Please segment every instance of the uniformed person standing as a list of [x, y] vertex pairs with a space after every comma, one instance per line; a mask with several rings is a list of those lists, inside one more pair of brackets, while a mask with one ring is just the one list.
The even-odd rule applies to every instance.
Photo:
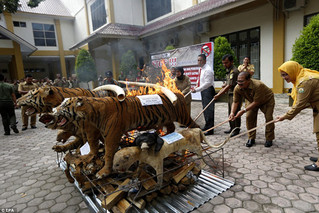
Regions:
[[[278, 68], [278, 70], [281, 74], [282, 78], [287, 82], [291, 82], [293, 85], [291, 96], [294, 101], [292, 108], [284, 115], [277, 118], [278, 121], [282, 121], [286, 119], [292, 120], [300, 111], [304, 109], [310, 105], [313, 110], [313, 119], [314, 117], [313, 131], [316, 135], [318, 150], [319, 151], [319, 96], [319, 72], [312, 70], [304, 68], [298, 63], [294, 61], [287, 61]], [[303, 167], [307, 170], [314, 171], [319, 171], [319, 163], [318, 158], [311, 157], [310, 159], [316, 163]]]
[[250, 64], [250, 59], [247, 55], [243, 60], [243, 64], [239, 65], [238, 68], [239, 72], [248, 71], [251, 75], [252, 76], [254, 75], [255, 69], [253, 64]]
[[[26, 76], [25, 82], [19, 84], [19, 86], [18, 90], [21, 95], [24, 95], [28, 93], [29, 91], [34, 89], [37, 88], [37, 85], [32, 82], [32, 75], [28, 74]], [[28, 118], [29, 116], [25, 114], [26, 112], [27, 107], [23, 106], [21, 107], [22, 123], [22, 131], [24, 131], [27, 129], [28, 125]], [[31, 118], [30, 124], [32, 129], [38, 128], [36, 126], [36, 114], [30, 116]]]
[[183, 67], [177, 67], [175, 68], [176, 72], [176, 76], [174, 79], [176, 87], [181, 91], [184, 96], [187, 94], [188, 94], [185, 98], [186, 106], [187, 109], [190, 116], [191, 110], [191, 103], [192, 99], [191, 94], [189, 94], [189, 92], [191, 88], [191, 82], [189, 77], [185, 75], [184, 76], [184, 71]]
[[[266, 86], [265, 84], [258, 80], [252, 79], [249, 72], [242, 72], [238, 75], [237, 84], [234, 90], [234, 98], [232, 106], [232, 110], [229, 116], [229, 119], [234, 120], [242, 115], [247, 112], [246, 118], [246, 122], [247, 130], [253, 129], [257, 126], [257, 122], [258, 108], [263, 112], [265, 116], [266, 122], [273, 121], [273, 113], [275, 104], [274, 95], [271, 89]], [[265, 133], [266, 137], [265, 147], [272, 147], [272, 142], [275, 136], [274, 131], [275, 128], [274, 123], [272, 123], [268, 125], [267, 124]], [[249, 138], [246, 144], [247, 147], [251, 147], [255, 144], [256, 130], [248, 133]], [[243, 98], [247, 100], [245, 103], [245, 108], [237, 113], [236, 114], [236, 110], [242, 101]]]
[[[237, 78], [239, 74], [239, 72], [237, 68], [233, 65], [233, 56], [229, 54], [222, 56], [222, 63], [223, 65], [226, 69], [226, 82], [222, 87], [222, 88], [214, 98], [216, 101], [222, 94], [227, 93], [228, 103], [228, 117], [230, 114], [233, 101], [233, 93], [234, 89], [237, 84]], [[233, 121], [229, 121], [230, 128], [227, 132], [226, 130], [225, 133], [230, 133], [234, 128], [239, 127], [232, 133], [231, 137], [232, 137], [239, 134], [240, 130], [241, 122], [241, 118], [239, 117]], [[236, 108], [235, 115], [240, 110], [241, 106], [241, 104], [239, 104], [237, 110]]]
[[0, 112], [5, 133], [3, 134], [6, 135], [10, 135], [10, 126], [15, 133], [19, 133], [19, 132], [16, 126], [16, 118], [15, 113], [16, 99], [15, 93], [13, 85], [4, 82], [4, 77], [5, 76], [0, 73]]

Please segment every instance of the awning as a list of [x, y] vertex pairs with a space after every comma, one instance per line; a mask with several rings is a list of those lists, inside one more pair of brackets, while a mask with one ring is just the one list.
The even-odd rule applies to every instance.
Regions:
[[17, 35], [13, 33], [7, 29], [0, 25], [0, 33], [6, 37], [20, 44], [21, 51], [22, 55], [30, 55], [38, 49], [33, 45], [23, 39]]

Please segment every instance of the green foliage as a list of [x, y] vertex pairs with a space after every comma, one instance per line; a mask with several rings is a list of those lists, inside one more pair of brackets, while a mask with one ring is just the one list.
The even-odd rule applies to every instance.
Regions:
[[76, 74], [78, 79], [83, 82], [95, 81], [97, 78], [97, 74], [96, 69], [93, 58], [91, 57], [90, 53], [86, 50], [82, 49], [76, 59], [75, 68]]
[[226, 70], [223, 65], [222, 62], [222, 57], [227, 54], [231, 54], [234, 58], [234, 62], [238, 61], [237, 60], [237, 59], [234, 52], [231, 48], [231, 46], [230, 44], [225, 37], [218, 36], [214, 41], [214, 70], [215, 78], [218, 80], [224, 80], [226, 77]]
[[[4, 12], [15, 13], [20, 5], [19, 2], [21, 0], [0, 0], [0, 14]], [[44, 1], [45, 0], [29, 0], [27, 4], [28, 4], [29, 7], [33, 8], [38, 6], [40, 2]]]
[[120, 72], [123, 72], [124, 76], [126, 76], [128, 75], [131, 70], [132, 72], [132, 74], [135, 75], [137, 74], [137, 65], [136, 60], [134, 54], [132, 50], [128, 50], [127, 52], [122, 55], [120, 65]]
[[315, 70], [319, 70], [319, 15], [315, 15], [311, 20], [309, 24], [305, 27], [303, 29], [299, 38], [297, 38], [294, 45], [292, 50], [293, 54], [292, 60], [296, 61], [306, 68], [312, 69]]
[[175, 49], [175, 47], [171, 45], [167, 45], [169, 46], [166, 46], [165, 51], [171, 50]]

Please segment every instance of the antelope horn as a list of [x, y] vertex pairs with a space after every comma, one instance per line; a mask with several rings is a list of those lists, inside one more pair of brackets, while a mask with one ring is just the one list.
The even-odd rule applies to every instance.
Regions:
[[146, 87], [157, 88], [155, 89], [160, 88], [161, 90], [161, 92], [165, 94], [171, 102], [172, 103], [175, 105], [177, 101], [177, 96], [170, 90], [162, 86], [160, 86], [155, 84], [147, 83], [135, 82], [121, 81], [117, 81], [120, 83], [124, 83], [122, 84], [137, 86]]
[[125, 93], [124, 89], [116, 85], [104, 85], [99, 87], [98, 87], [94, 89], [93, 90], [93, 91], [108, 90], [114, 92], [116, 95], [118, 100], [120, 101], [124, 101], [125, 97]]

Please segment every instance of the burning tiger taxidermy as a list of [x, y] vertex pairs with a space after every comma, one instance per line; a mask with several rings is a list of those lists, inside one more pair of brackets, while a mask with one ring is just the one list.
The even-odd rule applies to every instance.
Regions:
[[105, 165], [96, 175], [97, 178], [101, 178], [104, 176], [111, 174], [114, 154], [118, 149], [121, 137], [128, 131], [136, 129], [141, 130], [154, 129], [158, 129], [163, 126], [167, 126], [167, 133], [175, 131], [174, 121], [189, 127], [198, 127], [187, 112], [185, 100], [182, 94], [176, 93], [177, 99], [175, 106], [164, 94], [159, 94], [163, 104], [142, 106], [139, 97], [127, 97], [124, 101], [120, 102], [115, 98], [111, 97], [99, 98], [88, 97], [70, 98], [57, 107], [53, 114], [57, 119], [57, 125], [62, 128], [72, 122], [74, 125], [78, 126], [81, 131], [85, 133], [90, 146], [90, 153], [83, 156], [83, 159], [96, 155], [98, 150], [98, 136], [101, 134], [104, 140], [105, 152]]

